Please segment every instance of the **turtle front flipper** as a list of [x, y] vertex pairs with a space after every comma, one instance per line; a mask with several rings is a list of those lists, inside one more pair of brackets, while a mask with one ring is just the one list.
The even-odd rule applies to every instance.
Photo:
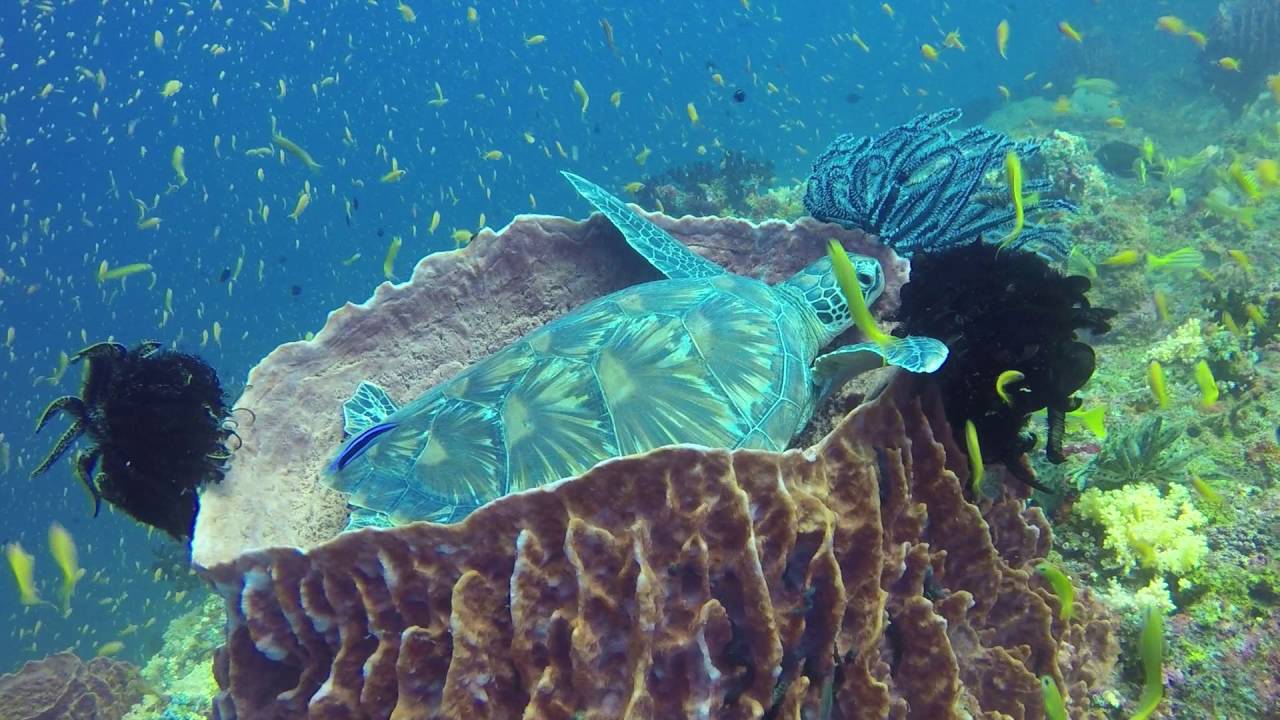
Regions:
[[362, 381], [351, 398], [343, 404], [344, 432], [349, 436], [355, 436], [383, 421], [399, 408], [384, 389], [367, 381]]
[[560, 172], [572, 184], [577, 192], [610, 220], [623, 235], [629, 245], [669, 279], [698, 278], [714, 277], [726, 274], [725, 269], [698, 255], [661, 228], [634, 212], [622, 201], [594, 183], [567, 171]]
[[940, 368], [948, 356], [948, 348], [939, 340], [927, 337], [911, 336], [904, 338], [892, 338], [883, 343], [866, 342], [843, 346], [816, 359], [814, 369], [819, 401], [854, 377], [867, 371], [888, 365], [899, 367], [911, 372], [922, 373], [932, 373]]

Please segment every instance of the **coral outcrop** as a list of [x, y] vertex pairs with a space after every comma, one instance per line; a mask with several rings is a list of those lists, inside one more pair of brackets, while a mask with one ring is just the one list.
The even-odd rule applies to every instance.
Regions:
[[[275, 350], [249, 374], [247, 389], [234, 405], [253, 412], [236, 414], [242, 445], [234, 452], [224, 482], [205, 488], [193, 544], [195, 563], [205, 566], [228, 560], [245, 549], [284, 545], [308, 547], [332, 537], [343, 527], [347, 513], [343, 497], [318, 483], [319, 471], [342, 442], [341, 406], [362, 379], [378, 383], [395, 398], [411, 398], [581, 303], [659, 275], [633, 252], [610, 223], [599, 215], [582, 222], [546, 216], [521, 216], [498, 233], [482, 230], [464, 250], [434, 254], [419, 262], [409, 283], [380, 285], [369, 302], [336, 309], [312, 341], [289, 343]], [[808, 219], [790, 223], [690, 217], [676, 220], [657, 214], [647, 216], [696, 251], [734, 272], [777, 282], [824, 254], [827, 238], [838, 238], [849, 251], [880, 257], [886, 276], [886, 288], [874, 311], [891, 312], [907, 267], [869, 235]]]
[[73, 653], [63, 652], [35, 661], [28, 662], [15, 673], [0, 676], [0, 720], [119, 720], [133, 704], [142, 699], [142, 684], [137, 668], [128, 663], [107, 658], [96, 658], [86, 663]]
[[967, 471], [933, 387], [916, 376], [899, 375], [871, 402], [862, 404], [814, 447], [778, 453], [672, 446], [603, 463], [577, 478], [499, 499], [454, 525], [426, 524], [349, 533], [306, 551], [282, 548], [249, 552], [206, 571], [227, 600], [227, 638], [214, 667], [222, 692], [214, 703], [219, 720], [279, 718], [801, 718], [879, 718], [1044, 717], [1040, 677], [1048, 675], [1065, 691], [1073, 717], [1084, 716], [1090, 692], [1106, 679], [1118, 653], [1109, 622], [1087, 592], [1079, 593], [1071, 620], [1058, 619], [1059, 601], [1031, 569], [1052, 543], [1046, 519], [1010, 491], [976, 506], [964, 497]]

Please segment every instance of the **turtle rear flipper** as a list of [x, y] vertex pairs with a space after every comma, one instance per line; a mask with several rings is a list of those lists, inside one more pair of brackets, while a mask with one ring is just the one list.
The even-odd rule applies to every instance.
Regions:
[[384, 389], [368, 381], [362, 381], [351, 398], [343, 404], [344, 433], [350, 436], [354, 436], [380, 423], [397, 410], [397, 406]]

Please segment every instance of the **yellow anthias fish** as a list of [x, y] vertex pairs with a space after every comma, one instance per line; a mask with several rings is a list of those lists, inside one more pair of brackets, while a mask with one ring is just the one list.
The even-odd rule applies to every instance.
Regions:
[[1217, 402], [1219, 398], [1219, 391], [1214, 377], [1206, 361], [1201, 359], [1194, 368], [1195, 379], [1201, 392], [1200, 405], [1202, 409], [1212, 408]]
[[633, 181], [625, 185], [623, 189], [629, 193], [637, 193], [645, 187], [644, 183], [637, 181]]
[[1016, 370], [1007, 370], [1000, 373], [995, 382], [995, 391], [998, 397], [1008, 406], [1012, 406], [1013, 402], [1007, 391], [1008, 386], [1021, 381], [1025, 379], [1025, 375], [1021, 372]]
[[574, 79], [573, 84], [573, 90], [581, 102], [580, 112], [584, 117], [589, 105], [589, 96], [583, 85], [578, 79]]
[[122, 651], [125, 646], [123, 642], [119, 640], [114, 640], [103, 644], [96, 650], [96, 657], [110, 657], [115, 655]]
[[1106, 410], [1105, 404], [1086, 408], [1082, 407], [1065, 414], [1067, 428], [1082, 427], [1100, 440], [1107, 438], [1107, 432], [1105, 424]]
[[975, 496], [980, 495], [985, 472], [976, 428], [971, 420], [965, 420], [965, 431], [966, 451], [968, 455], [969, 467], [971, 475], [970, 485]]
[[686, 106], [686, 112], [691, 124], [698, 125], [700, 120], [698, 113], [693, 103], [689, 102]]
[[1102, 260], [1099, 264], [1108, 267], [1119, 267], [1130, 266], [1138, 263], [1142, 257], [1137, 250], [1127, 249], [1118, 252]]
[[[97, 275], [98, 281], [101, 283], [111, 280], [120, 279], [144, 272], [152, 270], [152, 265], [145, 263], [133, 263], [114, 268], [109, 268], [107, 260], [103, 260], [99, 267]], [[152, 220], [158, 220], [157, 218], [152, 218]]]
[[1162, 256], [1157, 256], [1150, 253], [1146, 253], [1146, 267], [1148, 271], [1166, 270], [1164, 271], [1190, 270], [1202, 265], [1205, 259], [1201, 252], [1191, 247], [1183, 247]]
[[1010, 35], [1010, 25], [1007, 19], [1002, 19], [997, 26], [996, 35], [997, 48], [1001, 57], [1007, 59], [1007, 46]]
[[1056, 114], [1066, 114], [1070, 112], [1071, 108], [1070, 99], [1065, 95], [1060, 95], [1055, 102], [1052, 108]]
[[77, 581], [83, 576], [85, 571], [79, 567], [77, 551], [70, 533], [58, 523], [54, 522], [49, 526], [48, 537], [50, 551], [62, 575], [60, 594], [62, 613], [67, 614], [70, 610], [70, 601]]
[[644, 165], [649, 157], [652, 150], [646, 146], [634, 157], [637, 164]]
[[466, 17], [468, 22], [473, 24], [478, 22], [478, 12], [476, 8], [468, 6], [466, 10]]
[[482, 159], [489, 161], [494, 161], [501, 160], [504, 156], [503, 152], [497, 149], [488, 151], [483, 154]]
[[620, 106], [621, 99], [623, 94], [621, 90], [615, 90], [610, 96], [609, 100], [612, 106], [616, 108]]
[[164, 34], [159, 30], [155, 30], [153, 34], [153, 46], [158, 50], [162, 50], [165, 42]]
[[1233, 205], [1230, 201], [1230, 193], [1224, 187], [1218, 187], [1211, 191], [1204, 199], [1204, 206], [1210, 213], [1236, 222], [1249, 229], [1253, 229], [1255, 225], [1255, 215], [1258, 208], [1253, 206], [1241, 206]]
[[1271, 188], [1280, 187], [1280, 163], [1272, 159], [1259, 159], [1255, 162], [1254, 171], [1255, 175], [1262, 185]]
[[272, 142], [300, 160], [310, 171], [315, 172], [319, 171], [322, 166], [318, 164], [306, 150], [286, 137], [279, 133], [273, 133]]
[[180, 145], [174, 147], [171, 156], [171, 165], [175, 173], [177, 181], [179, 186], [184, 186], [188, 181], [184, 166], [185, 149]]
[[1082, 43], [1083, 37], [1069, 22], [1064, 20], [1058, 23], [1058, 29], [1061, 34], [1073, 41], [1077, 43]]
[[1272, 95], [1274, 101], [1278, 104], [1280, 104], [1280, 74], [1275, 74], [1267, 76], [1266, 80], [1266, 85]]
[[1109, 127], [1116, 129], [1122, 129], [1126, 127], [1127, 123], [1126, 119], [1120, 116], [1111, 116], [1106, 119], [1105, 122]]
[[935, 47], [928, 43], [923, 43], [920, 48], [920, 53], [925, 60], [931, 62], [936, 62], [939, 57], [939, 53]]
[[1184, 21], [1177, 17], [1170, 15], [1158, 17], [1156, 24], [1156, 28], [1165, 32], [1176, 35], [1181, 35], [1187, 32], [1187, 27]]
[[1170, 398], [1168, 391], [1164, 372], [1161, 364], [1154, 360], [1149, 363], [1147, 376], [1149, 385], [1152, 395], [1160, 409], [1165, 409], [1169, 406]]
[[1261, 200], [1261, 192], [1256, 181], [1249, 174], [1244, 168], [1239, 158], [1236, 158], [1231, 164], [1228, 169], [1228, 174], [1237, 187], [1246, 198], [1250, 204], [1255, 204]]
[[406, 174], [406, 170], [399, 168], [397, 159], [393, 156], [392, 160], [391, 169], [379, 179], [381, 183], [389, 183], [398, 182]]
[[1237, 58], [1229, 57], [1222, 57], [1216, 62], [1217, 66], [1225, 70], [1236, 72], [1240, 72], [1241, 64]]
[[183, 83], [180, 81], [175, 79], [165, 82], [161, 89], [161, 93], [163, 97], [167, 98], [171, 97], [177, 93], [183, 88]]
[[428, 230], [429, 234], [434, 234], [438, 228], [441, 220], [441, 215], [439, 211], [435, 210], [432, 215]]
[[1000, 248], [1006, 247], [1016, 240], [1024, 228], [1025, 219], [1022, 193], [1023, 179], [1022, 167], [1017, 153], [1011, 150], [1006, 153], [1005, 160], [1005, 173], [1015, 214], [1013, 227], [1010, 232], [1000, 243]]
[[885, 2], [881, 6], [882, 11], [892, 20], [895, 16], [895, 10], [889, 3]]
[[954, 30], [946, 34], [943, 41], [943, 46], [947, 48], [959, 50], [963, 52], [968, 50], [962, 41], [958, 30]]
[[398, 235], [392, 237], [383, 265], [384, 277], [388, 280], [394, 280], [393, 268], [394, 262], [402, 245], [402, 238]]
[[542, 34], [536, 34], [534, 35], [525, 37], [524, 41], [525, 47], [530, 47], [543, 44], [546, 40], [546, 36]]
[[311, 201], [311, 195], [304, 190], [300, 194], [296, 202], [295, 208], [293, 210], [288, 216], [296, 222], [309, 205]]
[[416, 14], [411, 7], [403, 2], [398, 2], [397, 9], [401, 15], [403, 20], [407, 22], [416, 22]]
[[1186, 192], [1183, 188], [1179, 187], [1170, 186], [1170, 190], [1167, 199], [1168, 204], [1172, 207], [1179, 209], [1185, 208], [1187, 204]]
[[1202, 50], [1207, 46], [1208, 41], [1207, 37], [1204, 33], [1197, 30], [1188, 30], [1186, 34], [1187, 38], [1191, 40], [1195, 44]]
[[19, 593], [21, 604], [30, 606], [43, 603], [36, 590], [33, 577], [34, 557], [26, 552], [18, 542], [12, 542], [5, 545], [5, 554], [15, 578]]

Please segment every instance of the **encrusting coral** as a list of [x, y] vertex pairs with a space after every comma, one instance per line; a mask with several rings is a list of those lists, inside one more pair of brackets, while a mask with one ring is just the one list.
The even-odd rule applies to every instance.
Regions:
[[1052, 677], [1080, 715], [1118, 655], [1110, 621], [1086, 591], [1078, 596], [1072, 619], [1058, 619], [1059, 600], [1032, 569], [1052, 543], [1045, 518], [1011, 493], [975, 506], [964, 498], [965, 466], [932, 386], [903, 373], [814, 447], [777, 453], [672, 446], [603, 463], [577, 478], [495, 500], [456, 525], [427, 524], [349, 533], [306, 551], [281, 548], [248, 552], [206, 571], [228, 603], [227, 641], [214, 666], [222, 692], [215, 701], [215, 718], [326, 718], [509, 717], [542, 718], [800, 717], [873, 718], [1044, 717], [1040, 676]]
[[86, 663], [71, 652], [63, 652], [35, 661], [28, 662], [15, 673], [0, 676], [0, 720], [118, 720], [142, 695], [142, 683], [137, 668], [128, 663], [108, 658], [96, 658]]

